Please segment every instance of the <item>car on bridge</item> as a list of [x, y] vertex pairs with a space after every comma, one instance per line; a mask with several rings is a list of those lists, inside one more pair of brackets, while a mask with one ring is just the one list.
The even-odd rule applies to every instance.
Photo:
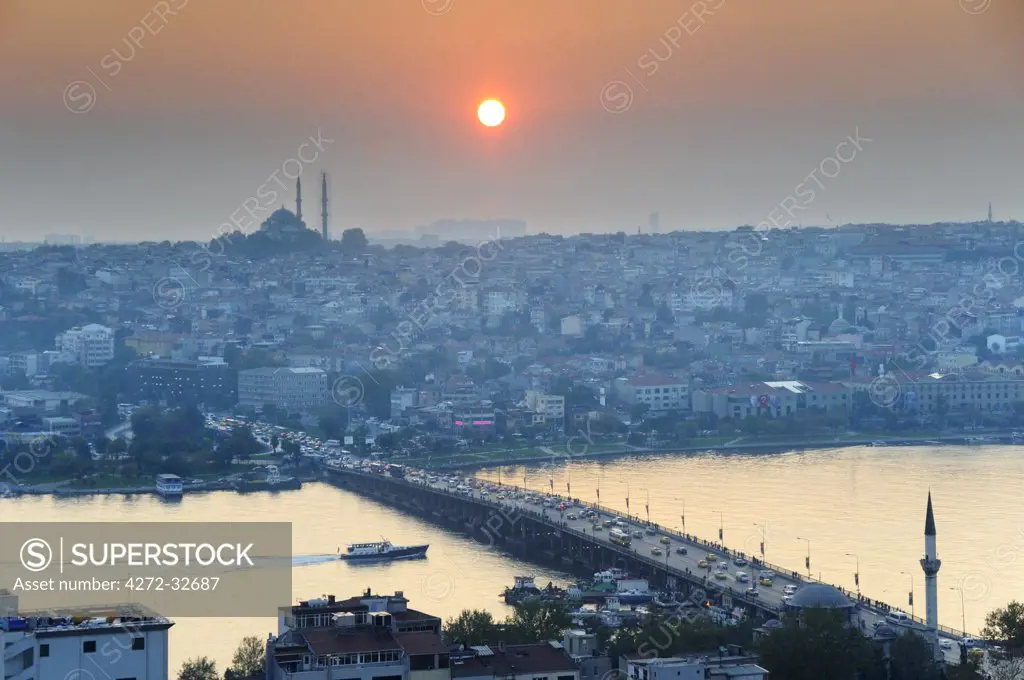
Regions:
[[746, 589], [745, 594], [750, 597], [758, 597], [759, 593], [756, 587], [750, 587]]
[[650, 554], [656, 556], [660, 556], [664, 553], [663, 552], [660, 548], [655, 547], [650, 549]]
[[688, 551], [686, 547], [677, 547], [675, 551], [676, 554], [681, 555], [687, 555]]
[[665, 545], [669, 545], [671, 541], [668, 537], [662, 536], [659, 540], [659, 542]]
[[748, 565], [748, 561], [744, 558], [742, 557], [738, 557], [734, 559], [734, 564], [739, 567], [743, 567]]
[[703, 559], [698, 562], [698, 567], [704, 569], [709, 568], [709, 564], [708, 560], [704, 559]]
[[647, 535], [652, 536], [656, 535], [656, 530], [652, 528], [648, 528], [644, 531]]
[[714, 553], [709, 553], [706, 558], [708, 562], [716, 562], [718, 559], [717, 555], [713, 554]]
[[773, 583], [772, 579], [767, 576], [761, 576], [759, 579], [759, 585], [766, 587], [772, 587]]

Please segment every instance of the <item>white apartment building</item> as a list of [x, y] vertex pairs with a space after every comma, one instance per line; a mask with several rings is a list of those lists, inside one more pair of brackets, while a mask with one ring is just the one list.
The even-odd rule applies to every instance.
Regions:
[[564, 427], [565, 417], [565, 401], [564, 396], [548, 394], [540, 391], [530, 390], [525, 393], [525, 404], [534, 414], [534, 425], [550, 425], [556, 427]]
[[689, 384], [679, 379], [660, 376], [637, 376], [632, 378], [615, 380], [615, 389], [621, 397], [630, 404], [647, 404], [652, 412], [690, 410], [691, 405]]
[[500, 316], [519, 309], [519, 301], [517, 293], [513, 290], [509, 289], [492, 289], [483, 293], [482, 307], [484, 312], [489, 315]]
[[238, 403], [243, 406], [261, 407], [269, 403], [290, 412], [310, 411], [326, 405], [329, 400], [330, 389], [327, 373], [318, 368], [259, 368], [240, 371], [238, 375]]
[[56, 348], [60, 352], [62, 361], [78, 364], [91, 368], [102, 366], [113, 360], [114, 356], [114, 331], [107, 327], [96, 324], [91, 324], [78, 328], [73, 328], [55, 337]]
[[694, 658], [655, 658], [631, 660], [627, 664], [626, 675], [629, 680], [767, 680], [769, 671], [753, 663], [752, 657]]
[[90, 612], [93, 616], [75, 624], [81, 619], [29, 616], [0, 616], [0, 678], [7, 680], [61, 680], [67, 678], [112, 678], [118, 680], [165, 680], [169, 679], [168, 632], [173, 623], [165, 618], [153, 615], [126, 617], [115, 611]]
[[1024, 344], [1024, 338], [1020, 335], [1015, 335], [1009, 336], [1001, 334], [994, 334], [987, 337], [986, 342], [989, 350], [996, 354], [1016, 353]]

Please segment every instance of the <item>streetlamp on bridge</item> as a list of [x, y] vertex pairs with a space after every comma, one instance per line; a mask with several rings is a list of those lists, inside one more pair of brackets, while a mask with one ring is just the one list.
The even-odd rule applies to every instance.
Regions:
[[964, 636], [967, 637], [967, 632], [965, 614], [965, 603], [963, 590], [960, 584], [955, 587], [950, 587], [950, 590], [958, 591], [960, 595], [961, 603], [962, 625], [962, 631]]
[[807, 552], [805, 560], [805, 565], [807, 570], [808, 578], [811, 578], [811, 560], [810, 543], [810, 539], [801, 537], [797, 537], [797, 540], [805, 541], [807, 546]]
[[719, 510], [714, 510], [711, 512], [717, 512], [720, 516], [720, 527], [718, 532], [720, 545], [724, 548], [724, 512]]
[[908, 596], [908, 603], [911, 608], [911, 616], [914, 617], [914, 576], [913, 572], [909, 572], [901, 571], [900, 573], [904, 575], [908, 575], [910, 578], [910, 590]]
[[765, 560], [766, 535], [767, 531], [766, 525], [762, 525], [754, 522], [754, 526], [760, 529], [761, 533], [760, 552], [762, 562], [766, 561]]
[[650, 496], [649, 489], [641, 488], [640, 490], [646, 492], [646, 503], [645, 508], [647, 519], [647, 523], [650, 524], [650, 513], [649, 502]]
[[846, 556], [851, 556], [855, 557], [856, 563], [856, 569], [854, 574], [855, 580], [855, 585], [859, 596], [861, 593], [859, 582], [859, 558], [856, 554], [852, 553], [846, 553]]
[[675, 498], [672, 500], [677, 500], [681, 501], [681, 516], [680, 514], [682, 525], [682, 533], [685, 537], [686, 533], [685, 520], [685, 498]]

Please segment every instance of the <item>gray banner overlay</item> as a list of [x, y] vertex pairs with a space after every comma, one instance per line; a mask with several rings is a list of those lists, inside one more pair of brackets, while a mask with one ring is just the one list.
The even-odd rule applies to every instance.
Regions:
[[292, 531], [290, 523], [5, 523], [0, 523], [0, 588], [17, 597], [21, 612], [89, 610], [111, 608], [128, 603], [140, 605], [160, 615], [182, 617], [263, 617], [276, 615], [279, 607], [292, 603]]

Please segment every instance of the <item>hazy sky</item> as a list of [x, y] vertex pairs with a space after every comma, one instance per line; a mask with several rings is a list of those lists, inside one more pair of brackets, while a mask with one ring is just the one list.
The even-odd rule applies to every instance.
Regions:
[[[39, 238], [48, 233], [89, 233], [99, 239], [207, 239], [233, 214], [247, 224], [243, 202], [262, 220], [267, 208], [294, 201], [287, 175], [303, 168], [306, 222], [319, 224], [319, 171], [331, 175], [332, 232], [359, 225], [371, 234], [406, 229], [444, 217], [520, 217], [536, 232], [631, 230], [660, 210], [662, 230], [727, 228], [764, 219], [802, 183], [814, 187], [814, 200], [798, 199], [801, 222], [922, 222], [980, 219], [992, 200], [996, 218], [1024, 217], [1024, 3], [1017, 0], [492, 0], [4, 0], [0, 5], [0, 234], [8, 240]], [[475, 121], [476, 105], [489, 96], [505, 101], [509, 117], [501, 128], [485, 129]], [[826, 161], [856, 129], [868, 141], [838, 149], [847, 162]], [[300, 151], [310, 163], [289, 162], [318, 130], [328, 140]], [[276, 171], [290, 190], [259, 190]]]

